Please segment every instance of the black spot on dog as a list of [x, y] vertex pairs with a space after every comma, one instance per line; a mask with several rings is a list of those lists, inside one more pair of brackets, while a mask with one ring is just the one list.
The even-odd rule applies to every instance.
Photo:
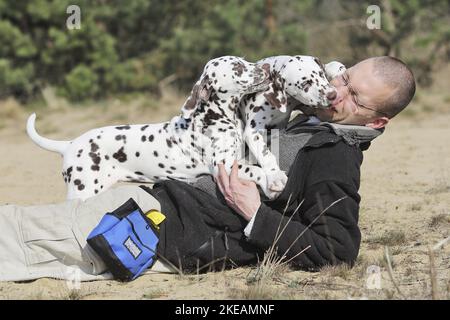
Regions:
[[122, 151], [124, 151], [124, 147], [121, 147], [117, 152], [113, 154], [113, 158], [114, 158], [120, 162], [126, 162], [127, 160], [127, 155]]
[[159, 163], [158, 166], [161, 168], [165, 168], [165, 165], [163, 163]]
[[147, 138], [144, 134], [141, 138], [141, 141], [144, 142], [145, 142]]
[[100, 169], [98, 165], [100, 164], [101, 160], [100, 156], [96, 153], [95, 153], [99, 148], [97, 144], [93, 143], [91, 143], [91, 151], [89, 154], [94, 164], [94, 165], [90, 166], [93, 171], [99, 171], [99, 169]]
[[153, 142], [154, 138], [154, 135], [150, 135], [148, 138], [149, 142]]
[[98, 165], [101, 161], [100, 155], [99, 157], [98, 154], [91, 152], [90, 151], [89, 155], [91, 158], [94, 164]]
[[98, 184], [98, 179], [95, 179], [94, 182], [94, 184]]
[[211, 109], [208, 109], [208, 110], [205, 115], [203, 121], [204, 121], [204, 125], [207, 126], [213, 125], [215, 122], [221, 118], [221, 116], [219, 113], [215, 112]]
[[145, 126], [141, 127], [141, 131], [143, 131], [148, 127], [150, 126], [148, 125], [143, 125]]
[[125, 126], [120, 126], [114, 127], [118, 130], [129, 130], [130, 128], [130, 126], [129, 125], [123, 125]]
[[250, 123], [251, 127], [251, 128], [255, 128], [256, 126], [256, 122], [252, 119]]
[[247, 70], [247, 69], [243, 63], [241, 62], [234, 62], [232, 63], [233, 67], [232, 70], [235, 71], [235, 75], [239, 77], [241, 76], [243, 72]]
[[81, 191], [86, 187], [82, 184], [81, 184], [79, 185], [78, 186], [78, 190]]
[[76, 170], [80, 172], [84, 169], [81, 167], [77, 167]]
[[135, 154], [136, 157], [139, 157], [140, 155], [139, 151], [138, 153], [137, 151]]
[[169, 148], [173, 147], [172, 146], [172, 142], [168, 139], [166, 139], [166, 142]]
[[158, 153], [159, 152], [155, 151], [153, 153], [155, 157], [158, 157]]
[[78, 179], [75, 179], [74, 182], [75, 185], [80, 185], [81, 183], [82, 182]]
[[69, 182], [70, 183], [72, 175], [71, 177], [72, 170], [73, 172], [73, 168], [72, 166], [70, 167], [66, 170], [67, 182]]
[[99, 146], [95, 143], [91, 143], [91, 152], [96, 152], [99, 148]]
[[307, 81], [302, 82], [301, 87], [305, 92], [308, 92], [309, 88], [312, 86], [313, 82], [311, 79], [309, 80], [305, 80]]
[[142, 172], [138, 171], [134, 172], [136, 175], [144, 175]]

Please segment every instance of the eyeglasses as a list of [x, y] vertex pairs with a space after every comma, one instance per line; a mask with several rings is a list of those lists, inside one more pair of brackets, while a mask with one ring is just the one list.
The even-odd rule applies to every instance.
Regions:
[[359, 108], [367, 109], [382, 115], [389, 118], [388, 114], [377, 110], [366, 106], [362, 104], [357, 101], [357, 94], [356, 92], [351, 85], [349, 76], [347, 72], [345, 72], [341, 77], [345, 87], [347, 87], [348, 91], [352, 98], [353, 103]]

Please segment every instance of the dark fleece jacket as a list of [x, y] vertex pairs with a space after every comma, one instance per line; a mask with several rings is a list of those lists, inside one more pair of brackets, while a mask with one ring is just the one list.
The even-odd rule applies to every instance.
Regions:
[[362, 152], [370, 143], [352, 145], [345, 142], [343, 138], [329, 129], [318, 130], [298, 153], [288, 173], [288, 182], [282, 194], [275, 201], [264, 201], [258, 210], [250, 236], [246, 237], [243, 232], [247, 222], [225, 204], [223, 197], [216, 197], [185, 183], [177, 181], [167, 181], [158, 184], [152, 189], [142, 187], [158, 199], [167, 218], [161, 227], [160, 240], [158, 247], [158, 253], [185, 271], [194, 271], [199, 267], [206, 271], [206, 266], [222, 267], [225, 260], [227, 266], [238, 266], [252, 264], [262, 259], [264, 252], [270, 247], [281, 230], [281, 236], [276, 244], [278, 254], [291, 262], [292, 266], [303, 269], [314, 270], [326, 265], [345, 263], [353, 265], [357, 257], [360, 245], [361, 235], [358, 227], [360, 168], [363, 159]]

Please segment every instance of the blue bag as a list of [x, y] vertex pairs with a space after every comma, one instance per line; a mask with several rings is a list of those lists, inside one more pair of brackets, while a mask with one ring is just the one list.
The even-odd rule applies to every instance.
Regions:
[[133, 280], [148, 268], [152, 266], [156, 258], [156, 251], [158, 242], [159, 232], [153, 225], [151, 221], [147, 218], [134, 200], [131, 197], [128, 201], [112, 212], [105, 215], [93, 231], [88, 236], [87, 241], [94, 251], [100, 256], [110, 272], [113, 274], [114, 278], [123, 281], [129, 281]]

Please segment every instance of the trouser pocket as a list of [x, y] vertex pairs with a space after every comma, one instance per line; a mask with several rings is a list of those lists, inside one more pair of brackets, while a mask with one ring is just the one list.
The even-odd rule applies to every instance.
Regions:
[[74, 236], [72, 229], [72, 215], [67, 205], [66, 206], [56, 205], [50, 205], [52, 206], [40, 207], [38, 212], [31, 210], [24, 210], [21, 216], [20, 225], [24, 246], [26, 261], [30, 266], [53, 261], [59, 261], [65, 265], [78, 265], [83, 264], [83, 253], [81, 248]]

